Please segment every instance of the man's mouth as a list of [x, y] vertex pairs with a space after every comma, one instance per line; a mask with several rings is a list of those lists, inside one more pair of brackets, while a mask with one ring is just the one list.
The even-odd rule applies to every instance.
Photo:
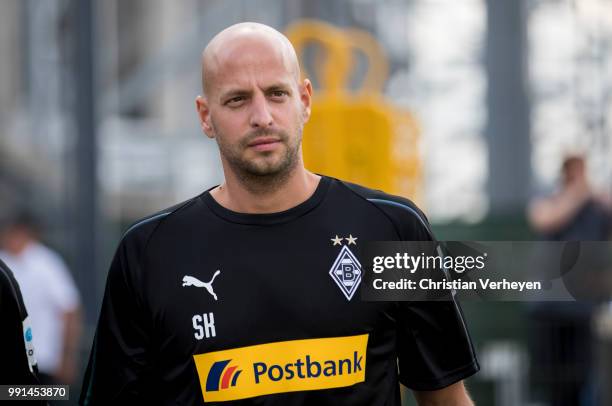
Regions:
[[276, 137], [259, 137], [248, 143], [248, 146], [258, 151], [265, 151], [274, 149], [277, 145], [281, 143], [280, 139]]

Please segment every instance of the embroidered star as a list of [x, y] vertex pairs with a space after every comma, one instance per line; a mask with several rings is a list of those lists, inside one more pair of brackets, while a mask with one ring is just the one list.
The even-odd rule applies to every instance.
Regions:
[[356, 243], [357, 237], [353, 237], [351, 234], [345, 239], [348, 241], [348, 245], [352, 244], [356, 245]]
[[334, 239], [333, 237], [331, 240], [332, 241], [334, 246], [339, 245], [341, 245], [341, 243], [343, 239], [344, 238], [339, 238], [337, 234]]

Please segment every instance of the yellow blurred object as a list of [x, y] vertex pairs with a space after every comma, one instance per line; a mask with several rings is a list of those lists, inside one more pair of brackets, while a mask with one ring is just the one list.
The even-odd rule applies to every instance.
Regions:
[[[320, 21], [302, 20], [287, 27], [286, 33], [301, 59], [308, 45], [318, 45], [324, 54], [315, 54], [316, 77], [321, 88], [315, 96], [311, 119], [305, 127], [303, 145], [305, 165], [310, 170], [410, 198], [418, 202], [421, 188], [421, 166], [418, 148], [419, 130], [411, 113], [393, 106], [382, 97], [381, 90], [388, 76], [388, 65], [386, 55], [376, 40], [366, 31], [354, 29], [340, 29]], [[364, 54], [368, 62], [368, 70], [360, 88], [355, 91], [350, 90], [347, 83], [355, 65], [355, 58], [358, 53]], [[302, 75], [311, 78], [306, 66], [302, 61]]]

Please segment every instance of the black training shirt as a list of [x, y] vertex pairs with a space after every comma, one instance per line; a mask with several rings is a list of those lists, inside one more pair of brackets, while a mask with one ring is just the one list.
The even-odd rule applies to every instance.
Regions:
[[[0, 335], [0, 385], [34, 385], [39, 383], [36, 375], [38, 371], [34, 354], [33, 336], [28, 317], [19, 286], [10, 269], [0, 260], [0, 320], [2, 324], [2, 331]], [[34, 401], [30, 404], [47, 404], [42, 401]]]
[[323, 176], [314, 194], [305, 202], [284, 212], [269, 214], [246, 214], [233, 212], [219, 205], [208, 192], [139, 222], [126, 231], [110, 267], [101, 313], [80, 400], [85, 405], [132, 404], [189, 405], [216, 404], [263, 405], [393, 405], [400, 405], [398, 381], [415, 390], [440, 389], [475, 373], [479, 368], [459, 306], [453, 302], [362, 302], [358, 293], [362, 269], [358, 259], [359, 246], [366, 241], [432, 240], [425, 216], [408, 200]]

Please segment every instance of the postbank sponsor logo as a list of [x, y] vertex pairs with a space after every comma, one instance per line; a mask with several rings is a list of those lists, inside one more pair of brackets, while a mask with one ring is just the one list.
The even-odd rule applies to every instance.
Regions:
[[227, 367], [231, 360], [224, 360], [222, 361], [218, 361], [213, 364], [207, 376], [206, 383], [206, 391], [217, 391], [220, 389], [226, 389], [231, 385], [232, 387], [236, 386], [237, 380], [243, 370], [237, 370], [237, 365]]
[[287, 392], [326, 389], [350, 386], [365, 381], [367, 334], [353, 336], [283, 341], [194, 355], [195, 362], [203, 395], [204, 402], [230, 401], [264, 395]]

